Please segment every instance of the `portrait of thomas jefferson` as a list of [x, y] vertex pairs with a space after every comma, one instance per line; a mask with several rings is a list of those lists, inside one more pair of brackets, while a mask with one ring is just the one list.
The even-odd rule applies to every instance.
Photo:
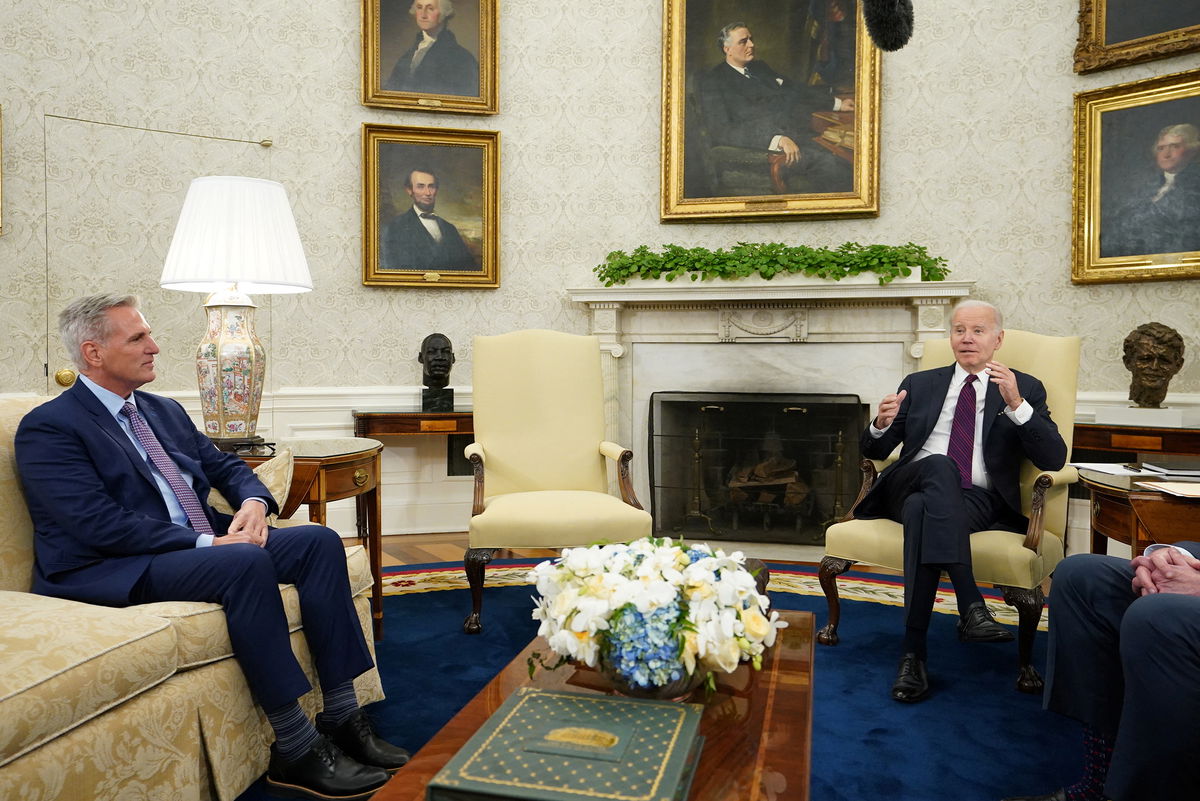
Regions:
[[1200, 164], [1195, 160], [1200, 153], [1200, 98], [1189, 97], [1104, 111], [1100, 119], [1099, 212], [1099, 254], [1101, 258], [1143, 256], [1200, 251]]

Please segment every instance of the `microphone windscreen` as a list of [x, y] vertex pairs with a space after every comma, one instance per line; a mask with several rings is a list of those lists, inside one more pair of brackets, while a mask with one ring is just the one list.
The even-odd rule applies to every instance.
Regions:
[[886, 51], [896, 51], [907, 43], [912, 33], [913, 25], [913, 11], [911, 0], [863, 0], [863, 11], [868, 33], [879, 48]]

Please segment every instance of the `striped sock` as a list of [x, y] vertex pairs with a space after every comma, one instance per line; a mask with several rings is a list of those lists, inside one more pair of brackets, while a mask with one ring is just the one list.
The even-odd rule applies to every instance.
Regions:
[[1084, 770], [1082, 778], [1076, 783], [1064, 789], [1067, 801], [1103, 801], [1105, 797], [1103, 791], [1108, 769], [1111, 759], [1113, 747], [1112, 741], [1101, 735], [1095, 728], [1085, 725], [1083, 729], [1084, 749]]
[[305, 715], [297, 702], [293, 702], [265, 713], [276, 735], [276, 749], [285, 761], [294, 762], [308, 752], [319, 740], [321, 736]]
[[324, 704], [323, 709], [318, 715], [318, 721], [324, 730], [328, 730], [337, 727], [353, 714], [359, 707], [352, 681], [347, 681], [336, 687], [327, 689], [322, 687]]

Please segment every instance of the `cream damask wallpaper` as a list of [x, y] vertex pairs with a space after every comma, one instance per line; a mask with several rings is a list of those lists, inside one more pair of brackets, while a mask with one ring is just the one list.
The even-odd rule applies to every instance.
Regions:
[[[313, 273], [315, 292], [261, 299], [262, 330], [272, 355], [271, 387], [418, 386], [417, 347], [434, 329], [450, 335], [459, 357], [453, 383], [469, 384], [471, 336], [532, 326], [586, 332], [586, 312], [568, 301], [564, 289], [592, 284], [591, 269], [611, 250], [670, 242], [711, 246], [767, 240], [814, 244], [915, 241], [948, 258], [955, 278], [977, 281], [976, 294], [1005, 308], [1009, 326], [1085, 336], [1081, 391], [1121, 392], [1128, 382], [1120, 361], [1120, 341], [1135, 325], [1155, 319], [1181, 330], [1191, 358], [1171, 390], [1200, 392], [1200, 284], [1193, 282], [1077, 287], [1069, 283], [1073, 92], [1199, 66], [1197, 54], [1079, 77], [1071, 71], [1078, 0], [1022, 0], [985, 4], [925, 0], [916, 4], [916, 32], [907, 48], [883, 57], [882, 212], [877, 219], [665, 226], [658, 222], [661, 2], [507, 0], [500, 6], [500, 115], [480, 117], [368, 109], [359, 104], [360, 7], [356, 0], [286, 3], [281, 0], [0, 0], [0, 104], [4, 109], [4, 228], [0, 256], [0, 392], [45, 392], [44, 362], [63, 367], [56, 343], [47, 344], [47, 324], [65, 300], [87, 291], [128, 289], [141, 292], [164, 349], [159, 390], [194, 388], [189, 355], [201, 330], [200, 296], [158, 290], [158, 274], [190, 176], [231, 171], [276, 179], [288, 187]], [[488, 129], [501, 131], [501, 287], [497, 290], [363, 288], [361, 284], [360, 126], [365, 122]]]

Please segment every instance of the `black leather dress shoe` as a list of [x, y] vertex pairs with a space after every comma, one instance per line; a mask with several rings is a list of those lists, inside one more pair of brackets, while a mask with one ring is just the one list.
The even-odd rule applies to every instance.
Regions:
[[928, 694], [929, 688], [926, 668], [924, 660], [918, 658], [915, 653], [906, 653], [901, 659], [897, 675], [891, 690], [891, 697], [898, 701], [909, 703], [920, 701]]
[[995, 621], [991, 613], [983, 602], [975, 602], [967, 608], [957, 625], [958, 637], [962, 642], [998, 642], [1011, 641], [1015, 638], [1010, 631]]
[[1066, 801], [1066, 796], [1065, 789], [1061, 789], [1048, 794], [1032, 796], [1009, 797], [1001, 800], [1004, 801]]
[[351, 758], [365, 765], [382, 768], [391, 773], [396, 772], [410, 760], [410, 754], [405, 750], [389, 743], [377, 735], [367, 715], [362, 709], [358, 709], [342, 724], [334, 728], [326, 728], [318, 725], [318, 729], [335, 745]]
[[381, 768], [364, 765], [348, 757], [326, 739], [322, 738], [304, 756], [293, 762], [284, 761], [273, 744], [267, 775], [267, 783], [271, 794], [294, 798], [339, 801], [364, 801], [389, 780], [389, 773]]

